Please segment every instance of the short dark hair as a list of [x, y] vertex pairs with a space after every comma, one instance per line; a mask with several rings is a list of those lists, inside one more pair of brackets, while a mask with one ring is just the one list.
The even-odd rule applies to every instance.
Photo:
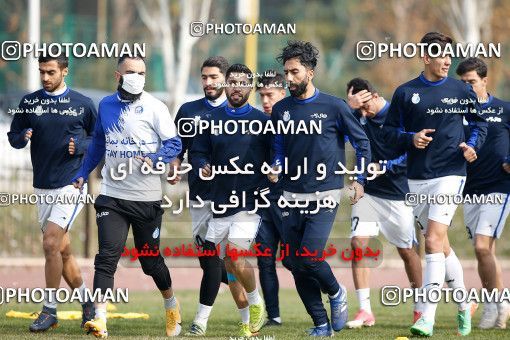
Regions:
[[201, 71], [202, 71], [204, 67], [217, 67], [220, 71], [221, 73], [225, 75], [229, 67], [228, 61], [222, 56], [214, 56], [206, 59], [203, 63], [201, 67]]
[[[237, 63], [230, 66], [226, 72], [225, 78], [228, 79], [231, 73], [243, 73], [248, 75], [252, 75], [252, 72], [246, 65]], [[250, 83], [253, 83], [253, 76], [250, 76], [249, 79]]]
[[369, 81], [365, 79], [359, 78], [352, 78], [347, 84], [347, 93], [352, 86], [353, 89], [351, 94], [355, 94], [363, 90], [367, 90], [367, 91], [372, 93], [376, 93], [377, 91]]
[[309, 42], [299, 41], [288, 41], [286, 46], [283, 49], [280, 55], [276, 59], [283, 64], [290, 59], [298, 58], [301, 64], [313, 70], [316, 67], [319, 53], [318, 49]]
[[[264, 87], [269, 87], [269, 85], [277, 85], [275, 84], [281, 85], [282, 90], [283, 88], [284, 90], [284, 85], [285, 80], [284, 76], [280, 73], [279, 73], [274, 70], [271, 69], [264, 71], [263, 76], [258, 79], [258, 83], [257, 90], [258, 90]], [[274, 76], [270, 76], [270, 74], [274, 74]], [[276, 88], [281, 87], [277, 86], [273, 88]]]
[[118, 67], [120, 65], [127, 59], [142, 60], [145, 64], [145, 58], [136, 54], [132, 55], [133, 54], [129, 54], [125, 53], [127, 54], [122, 54], [119, 58], [117, 64]]
[[473, 71], [474, 69], [480, 78], [484, 78], [487, 77], [487, 66], [485, 62], [481, 59], [475, 57], [471, 57], [462, 61], [458, 66], [456, 70], [457, 75], [461, 76], [468, 72]]
[[[452, 38], [442, 33], [436, 32], [429, 32], [424, 35], [420, 41], [420, 43], [425, 45], [426, 51], [428, 51], [428, 46], [432, 44], [438, 44], [443, 52], [445, 47], [448, 44], [452, 44], [453, 42]], [[439, 52], [437, 48], [438, 47], [433, 46], [430, 51], [433, 54], [438, 54]]]
[[65, 53], [65, 50], [61, 49], [57, 50], [53, 49], [59, 47], [50, 45], [46, 50], [44, 54], [40, 55], [39, 54], [38, 61], [40, 63], [45, 63], [53, 60], [57, 61], [59, 68], [62, 69], [67, 68], [69, 63], [69, 60]]

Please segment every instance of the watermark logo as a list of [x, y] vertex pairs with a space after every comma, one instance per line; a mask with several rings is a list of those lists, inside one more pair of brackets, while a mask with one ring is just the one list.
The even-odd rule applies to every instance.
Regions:
[[390, 285], [382, 287], [380, 296], [382, 305], [387, 306], [396, 306], [406, 302], [419, 303], [437, 303], [441, 301], [448, 303], [452, 301], [456, 303], [472, 302], [481, 303], [497, 303], [510, 301], [510, 291], [505, 287], [502, 291], [494, 290], [488, 290], [484, 288], [480, 290], [475, 289], [453, 288], [446, 287], [442, 288], [437, 284], [431, 288], [426, 289], [418, 288], [405, 288], [394, 285]]
[[29, 43], [22, 43], [18, 41], [4, 41], [1, 45], [1, 58], [6, 61], [13, 61], [33, 56], [36, 58], [41, 57], [55, 57], [63, 54], [67, 57], [84, 58], [96, 57], [97, 58], [118, 58], [123, 55], [145, 57], [146, 46], [145, 42], [141, 44], [137, 43], [132, 44], [124, 43], [114, 43], [110, 44], [104, 43], [92, 43], [88, 44], [82, 43], [43, 43], [39, 44]]
[[234, 35], [242, 35], [240, 34], [248, 35], [252, 34], [267, 35], [285, 35], [296, 34], [296, 25], [288, 23], [257, 23], [253, 24], [245, 23], [206, 23], [198, 21], [190, 22], [190, 35], [194, 37], [200, 37], [211, 34]]
[[412, 58], [418, 56], [422, 58], [427, 55], [433, 58], [448, 56], [454, 58], [482, 57], [486, 58], [501, 57], [501, 43], [490, 43], [486, 44], [482, 43], [465, 43], [467, 44], [460, 43], [446, 44], [443, 46], [437, 43], [426, 44], [424, 43], [398, 43], [378, 42], [363, 40], [356, 43], [356, 56], [359, 61], [370, 61], [384, 57], [397, 58]]

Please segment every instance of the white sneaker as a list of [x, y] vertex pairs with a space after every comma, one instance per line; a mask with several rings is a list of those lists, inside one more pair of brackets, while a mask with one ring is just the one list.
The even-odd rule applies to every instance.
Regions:
[[510, 316], [510, 304], [507, 300], [497, 304], [497, 319], [495, 325], [495, 327], [501, 329], [505, 329], [506, 327], [506, 323]]
[[483, 306], [483, 310], [481, 318], [478, 327], [481, 329], [490, 329], [495, 327], [497, 318], [498, 318], [498, 313], [496, 305], [493, 303], [484, 303]]

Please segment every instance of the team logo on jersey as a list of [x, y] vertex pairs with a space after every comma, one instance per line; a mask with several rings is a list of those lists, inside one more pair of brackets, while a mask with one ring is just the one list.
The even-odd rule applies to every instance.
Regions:
[[100, 217], [108, 216], [109, 214], [109, 212], [108, 211], [104, 211], [100, 213], [98, 213], [96, 214], [96, 218], [102, 218]]
[[156, 227], [152, 235], [153, 239], [157, 239], [159, 235], [159, 229], [160, 228]]
[[412, 99], [411, 100], [413, 104], [418, 104], [420, 101], [420, 97], [418, 93], [413, 93]]
[[199, 115], [195, 115], [193, 118], [195, 126], [198, 126], [199, 124], [199, 120], [200, 122], [201, 118]]
[[138, 114], [144, 113], [143, 112], [143, 107], [141, 106], [137, 106], [135, 109], [135, 113]]
[[34, 112], [37, 116], [41, 116], [43, 113], [43, 109], [41, 105], [39, 105], [35, 108]]
[[283, 117], [283, 121], [288, 122], [290, 119], [290, 115], [289, 111], [284, 111], [283, 115], [282, 119]]
[[367, 121], [366, 117], [362, 116], [360, 119], [361, 126], [362, 125], [366, 125]]

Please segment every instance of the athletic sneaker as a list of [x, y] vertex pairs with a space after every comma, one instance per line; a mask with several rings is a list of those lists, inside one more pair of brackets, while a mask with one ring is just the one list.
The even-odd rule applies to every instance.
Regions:
[[96, 338], [107, 338], [108, 334], [106, 324], [106, 320], [101, 318], [95, 318], [94, 320], [88, 321], [84, 324], [84, 328], [87, 333], [88, 334], [92, 333]]
[[329, 298], [331, 309], [331, 323], [333, 330], [338, 331], [344, 328], [346, 323], [348, 319], [347, 296], [347, 292], [345, 288], [340, 284], [340, 292], [336, 298]]
[[278, 326], [282, 326], [282, 323], [275, 320], [276, 319], [268, 318], [264, 326], [267, 327]]
[[414, 311], [413, 312], [413, 324], [417, 322], [415, 321], [419, 321], [417, 320], [422, 316], [422, 312], [416, 310]]
[[312, 328], [308, 331], [309, 336], [322, 337], [332, 337], [334, 334], [333, 330], [331, 327], [330, 323], [328, 321], [327, 325], [321, 326], [316, 326]]
[[188, 336], [205, 336], [206, 334], [206, 326], [200, 324], [194, 321], [190, 326], [189, 330], [183, 335]]
[[356, 314], [353, 320], [350, 321], [346, 323], [346, 326], [351, 329], [356, 328], [360, 328], [364, 326], [369, 327], [373, 326], [375, 323], [375, 318], [373, 314], [361, 309]]
[[457, 315], [458, 327], [457, 335], [464, 336], [466, 336], [470, 334], [471, 330], [471, 317], [469, 309], [465, 309], [467, 310], [461, 311], [459, 310]]
[[49, 329], [58, 327], [58, 320], [56, 314], [56, 309], [50, 308], [44, 306], [41, 312], [38, 316], [29, 327], [30, 332], [43, 332]]
[[83, 328], [86, 322], [94, 319], [95, 311], [94, 303], [89, 301], [89, 302], [84, 303], [82, 306], [82, 319], [81, 328]]
[[250, 330], [250, 326], [249, 324], [245, 324], [241, 322], [239, 322], [240, 332], [239, 330], [239, 335], [242, 337], [250, 337], [253, 335], [251, 331]]
[[181, 322], [180, 307], [178, 302], [176, 298], [176, 306], [172, 308], [166, 309], [166, 335], [169, 336], [176, 336], [180, 334], [182, 328], [181, 327]]
[[496, 320], [495, 327], [501, 329], [505, 329], [506, 327], [506, 323], [510, 316], [510, 304], [506, 301], [497, 304], [497, 311], [498, 315]]
[[428, 321], [422, 316], [417, 320], [411, 328], [410, 330], [413, 335], [425, 336], [429, 337], [433, 335], [433, 323]]
[[498, 317], [498, 312], [497, 307], [495, 304], [491, 303], [484, 303], [484, 305], [480, 322], [478, 326], [481, 329], [490, 329], [495, 327], [496, 325], [496, 321]]
[[254, 304], [249, 306], [250, 322], [249, 321], [250, 331], [252, 333], [256, 333], [263, 327], [266, 317], [265, 307], [264, 304], [261, 299], [259, 303], [258, 304]]

